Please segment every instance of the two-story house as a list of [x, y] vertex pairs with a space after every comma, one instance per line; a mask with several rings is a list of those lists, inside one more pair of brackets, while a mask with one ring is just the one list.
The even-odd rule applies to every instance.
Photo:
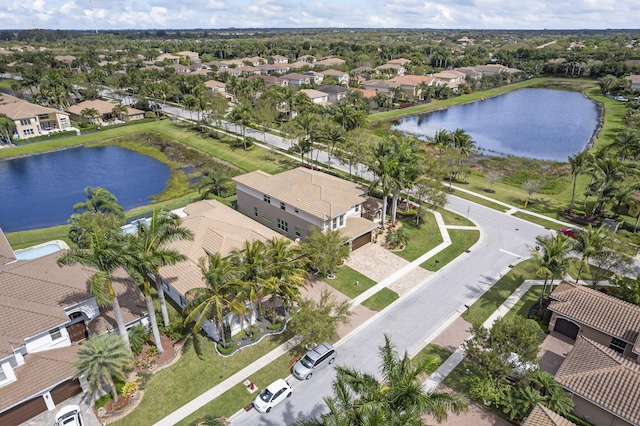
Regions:
[[340, 71], [332, 69], [328, 69], [319, 73], [323, 75], [324, 76], [330, 76], [336, 78], [338, 82], [338, 84], [345, 85], [345, 86], [349, 84], [349, 74], [343, 71]]
[[309, 76], [296, 73], [290, 73], [284, 75], [280, 77], [282, 80], [286, 81], [289, 87], [298, 87], [302, 85], [306, 85], [310, 84], [310, 80], [311, 80]]
[[377, 226], [374, 222], [362, 217], [364, 203], [367, 199], [367, 188], [346, 180], [315, 170], [301, 167], [275, 175], [271, 175], [262, 171], [257, 171], [234, 177], [236, 183], [238, 211], [260, 223], [283, 234], [294, 240], [306, 238], [313, 226], [323, 231], [329, 229], [340, 230], [354, 250], [372, 241], [373, 233]]
[[6, 116], [14, 122], [14, 138], [23, 139], [44, 135], [55, 132], [69, 130], [73, 130], [68, 113], [56, 109], [30, 103], [24, 100], [5, 94], [0, 94], [0, 113]]
[[343, 86], [339, 85], [324, 85], [319, 87], [318, 86], [318, 90], [327, 94], [328, 96], [328, 102], [332, 104], [336, 104], [346, 97], [349, 91], [349, 89]]
[[[0, 229], [0, 418], [1, 425], [18, 425], [45, 411], [50, 411], [70, 397], [82, 392], [81, 383], [74, 377], [75, 369], [72, 364], [77, 360], [77, 342], [84, 340], [89, 332], [99, 334], [117, 330], [117, 325], [111, 308], [99, 308], [88, 288], [87, 280], [95, 271], [80, 265], [59, 267], [57, 260], [63, 252], [57, 252], [33, 260], [19, 260], [13, 252], [4, 235]], [[137, 286], [124, 270], [120, 269], [113, 274], [113, 283], [127, 328], [139, 323], [148, 324], [145, 301]]]
[[314, 104], [325, 105], [329, 105], [328, 98], [328, 94], [324, 92], [312, 89], [301, 89], [299, 93], [303, 93], [309, 97]]

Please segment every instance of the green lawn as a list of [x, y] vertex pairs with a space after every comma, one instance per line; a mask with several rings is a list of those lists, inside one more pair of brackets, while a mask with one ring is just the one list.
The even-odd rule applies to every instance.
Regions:
[[362, 305], [371, 310], [377, 312], [381, 311], [383, 309], [399, 298], [399, 295], [394, 291], [387, 288], [384, 288], [379, 291], [364, 301]]
[[504, 318], [508, 319], [512, 318], [516, 316], [521, 316], [527, 318], [531, 308], [534, 304], [538, 304], [539, 302], [543, 287], [542, 285], [538, 286], [534, 286], [527, 291], [523, 296], [505, 316]]
[[337, 277], [334, 279], [329, 279], [323, 280], [328, 284], [345, 295], [352, 299], [371, 287], [377, 283], [348, 266], [344, 265], [338, 268], [333, 274]]
[[517, 265], [501, 278], [474, 303], [462, 316], [467, 321], [471, 323], [477, 322], [482, 324], [526, 279], [535, 279], [535, 268], [532, 260], [525, 260]]
[[425, 215], [419, 226], [415, 225], [414, 219], [401, 219], [402, 227], [406, 229], [408, 236], [408, 241], [404, 250], [393, 253], [411, 262], [443, 242], [441, 235], [434, 216], [430, 213]]
[[430, 374], [434, 372], [442, 363], [448, 359], [452, 352], [442, 346], [430, 343], [419, 352], [412, 358], [413, 365], [418, 365], [423, 362], [429, 357], [434, 355], [439, 357], [439, 362], [430, 369], [428, 370], [426, 374]]
[[63, 240], [69, 244], [71, 243], [68, 237], [69, 229], [69, 225], [62, 225], [53, 227], [41, 229], [15, 232], [5, 234], [6, 237], [13, 250], [29, 247], [46, 242], [54, 240]]
[[[472, 194], [467, 193], [462, 191], [455, 191], [451, 194], [453, 195], [493, 209], [502, 212], [506, 212], [509, 208], [496, 203], [477, 196]], [[465, 187], [465, 189], [473, 189], [471, 188]], [[472, 205], [469, 209], [473, 209]], [[455, 184], [454, 187], [455, 190]]]
[[6, 79], [2, 78], [1, 80], [0, 78], [0, 88], [11, 90], [11, 84], [18, 81], [11, 79]]
[[451, 211], [444, 209], [437, 210], [442, 216], [445, 225], [466, 226], [475, 226], [475, 224], [471, 221], [465, 217]]
[[[188, 344], [181, 358], [177, 364], [152, 376], [146, 386], [143, 400], [135, 410], [116, 424], [121, 425], [132, 425], [151, 424], [159, 420], [248, 365], [284, 342], [286, 333], [282, 335], [265, 337], [259, 344], [245, 348], [227, 359], [217, 355], [211, 341], [201, 337], [203, 349], [203, 359], [198, 357], [192, 345]], [[236, 403], [236, 406], [228, 405], [223, 414], [229, 415], [253, 398], [240, 398], [234, 393], [234, 396], [225, 398], [226, 404]], [[274, 374], [270, 370], [264, 373], [266, 377], [256, 376], [254, 381], [260, 386], [265, 386], [270, 378], [269, 374]], [[283, 365], [288, 363], [288, 356], [284, 357]], [[279, 377], [286, 372], [277, 370]]]
[[542, 226], [548, 229], [555, 230], [560, 229], [563, 225], [535, 216], [528, 214], [524, 212], [517, 212], [512, 215], [514, 216], [528, 221]]
[[464, 252], [472, 247], [478, 240], [480, 236], [480, 232], [475, 230], [463, 230], [449, 229], [448, 231], [452, 244], [439, 253], [434, 257], [426, 261], [420, 265], [423, 268], [432, 271], [437, 271], [459, 256], [464, 254]]
[[445, 378], [442, 383], [446, 386], [459, 393], [465, 395], [469, 395], [470, 385], [469, 387], [468, 377], [474, 374], [473, 371], [473, 364], [465, 359], [455, 367]]

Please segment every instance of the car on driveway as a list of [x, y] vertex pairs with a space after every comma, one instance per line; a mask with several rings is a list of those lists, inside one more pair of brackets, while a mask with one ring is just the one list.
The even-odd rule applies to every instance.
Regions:
[[573, 239], [576, 239], [579, 232], [581, 232], [580, 228], [572, 227], [564, 227], [559, 230], [559, 232]]
[[84, 425], [80, 408], [78, 405], [67, 405], [60, 410], [56, 415], [55, 420], [55, 426], [82, 426]]
[[260, 393], [254, 400], [253, 404], [257, 411], [263, 413], [269, 413], [274, 406], [291, 396], [292, 392], [292, 389], [288, 382], [283, 379], [278, 379], [263, 390]]
[[301, 380], [307, 380], [311, 378], [313, 373], [327, 365], [331, 364], [335, 361], [336, 351], [332, 345], [326, 342], [324, 342], [307, 352], [294, 366], [292, 372], [295, 377]]

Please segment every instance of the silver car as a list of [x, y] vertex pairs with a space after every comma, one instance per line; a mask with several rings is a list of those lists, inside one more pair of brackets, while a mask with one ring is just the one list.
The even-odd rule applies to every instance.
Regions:
[[331, 364], [335, 361], [336, 351], [332, 345], [326, 342], [324, 342], [306, 353], [293, 367], [293, 375], [300, 380], [307, 380], [311, 378], [313, 373], [326, 365]]

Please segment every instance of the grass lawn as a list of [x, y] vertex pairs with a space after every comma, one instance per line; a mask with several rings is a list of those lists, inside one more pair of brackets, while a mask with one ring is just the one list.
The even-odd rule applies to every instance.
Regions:
[[[240, 383], [221, 395], [177, 424], [186, 426], [206, 415], [229, 417], [252, 401], [257, 396], [259, 391], [251, 394], [247, 391], [244, 385]], [[291, 364], [291, 355], [285, 354], [275, 360], [249, 378], [255, 383], [260, 390], [264, 388], [277, 379], [286, 377], [290, 374]]]
[[[501, 205], [477, 196], [461, 191], [455, 191], [451, 194], [456, 196], [473, 202], [493, 209], [501, 212], [505, 212], [509, 209], [506, 207]], [[470, 187], [465, 189], [471, 189]]]
[[29, 247], [46, 242], [54, 240], [64, 240], [67, 244], [71, 245], [71, 242], [68, 237], [69, 231], [69, 225], [62, 225], [53, 227], [41, 229], [15, 232], [5, 234], [6, 237], [13, 250]]
[[483, 323], [526, 279], [535, 279], [535, 268], [532, 260], [525, 260], [517, 265], [501, 278], [474, 303], [462, 316], [467, 321], [471, 323], [477, 322]]
[[522, 316], [523, 318], [527, 318], [530, 310], [533, 305], [539, 303], [540, 297], [542, 292], [543, 286], [539, 285], [540, 286], [534, 286], [527, 291], [523, 296], [505, 316], [504, 318], [508, 319], [512, 318], [516, 316]]
[[[468, 395], [470, 387], [467, 378], [473, 374], [473, 364], [465, 359], [453, 369], [453, 371], [443, 380], [443, 384], [448, 387], [457, 392], [464, 395]], [[466, 374], [468, 370], [470, 373]]]
[[439, 345], [429, 343], [419, 352], [412, 358], [413, 365], [418, 365], [425, 361], [425, 359], [434, 355], [439, 357], [439, 362], [426, 372], [429, 375], [435, 371], [446, 359], [448, 359], [452, 352], [445, 348]]
[[548, 229], [554, 230], [561, 229], [562, 225], [552, 221], [543, 219], [536, 216], [531, 215], [524, 212], [517, 212], [512, 215], [514, 216], [528, 221], [542, 226]]
[[18, 81], [11, 79], [6, 79], [2, 78], [1, 80], [0, 78], [0, 88], [11, 90], [11, 84]]
[[[238, 352], [231, 357], [225, 358], [217, 355], [211, 341], [201, 338], [203, 358], [198, 357], [192, 345], [188, 343], [181, 358], [177, 364], [152, 376], [146, 385], [144, 397], [140, 405], [130, 414], [115, 424], [122, 425], [131, 425], [152, 424], [159, 420], [248, 365], [284, 342], [286, 339], [285, 334], [267, 337], [257, 344], [246, 348]], [[224, 413], [231, 414], [252, 399], [247, 394], [247, 398], [239, 398], [235, 395], [237, 407], [228, 406]], [[265, 386], [268, 379], [256, 376], [254, 381], [260, 386]], [[289, 359], [285, 354], [283, 363], [288, 365]], [[235, 399], [225, 399], [228, 404]]]
[[399, 298], [399, 295], [394, 291], [387, 288], [384, 288], [379, 291], [364, 301], [362, 305], [371, 310], [376, 312], [380, 311], [386, 307]]
[[480, 236], [480, 232], [475, 230], [463, 230], [449, 229], [448, 232], [450, 236], [452, 244], [439, 253], [433, 258], [426, 261], [420, 265], [424, 269], [432, 271], [436, 271], [440, 269], [457, 257], [464, 254], [466, 250], [471, 248], [478, 240]]
[[404, 250], [393, 253], [408, 261], [413, 261], [419, 257], [443, 242], [441, 235], [434, 216], [430, 213], [425, 215], [419, 226], [416, 226], [413, 219], [401, 219], [402, 227], [406, 229], [408, 237], [408, 241]]
[[353, 269], [345, 265], [338, 267], [334, 273], [336, 277], [335, 279], [329, 279], [323, 280], [328, 284], [345, 295], [352, 299], [371, 287], [377, 283]]
[[466, 226], [475, 226], [475, 224], [471, 221], [465, 217], [451, 211], [444, 209], [438, 211], [442, 216], [445, 225]]

